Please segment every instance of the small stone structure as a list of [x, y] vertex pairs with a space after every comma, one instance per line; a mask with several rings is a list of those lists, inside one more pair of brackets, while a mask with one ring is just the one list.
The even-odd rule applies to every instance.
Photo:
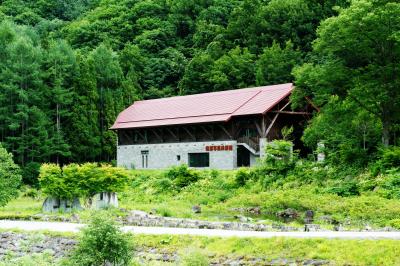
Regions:
[[56, 198], [54, 197], [47, 197], [44, 202], [42, 206], [42, 211], [45, 212], [56, 212], [60, 211], [65, 212], [70, 212], [73, 210], [82, 210], [82, 208], [80, 202], [78, 198], [72, 199], [74, 200]]
[[118, 207], [118, 200], [117, 193], [113, 192], [102, 192], [97, 194], [93, 197], [92, 204], [92, 208], [95, 209], [100, 209], [110, 207]]
[[319, 142], [317, 145], [317, 161], [320, 162], [324, 162], [325, 160], [325, 146], [323, 142]]

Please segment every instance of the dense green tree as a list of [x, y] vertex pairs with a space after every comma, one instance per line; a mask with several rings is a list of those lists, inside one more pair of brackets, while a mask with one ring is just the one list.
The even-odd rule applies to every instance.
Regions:
[[72, 78], [76, 72], [76, 61], [74, 52], [70, 46], [64, 41], [52, 41], [48, 50], [45, 64], [47, 68], [46, 72], [47, 76], [46, 79], [48, 87], [47, 92], [50, 100], [48, 108], [50, 112], [48, 112], [55, 126], [54, 130], [53, 143], [54, 155], [58, 164], [60, 157], [66, 157], [70, 156], [69, 147], [65, 140], [64, 133], [64, 124], [70, 113], [69, 107], [70, 109], [73, 98], [72, 90], [73, 82]]
[[339, 16], [330, 18], [323, 22], [318, 31], [318, 38], [315, 42], [314, 49], [316, 60], [312, 63], [307, 64], [294, 72], [297, 78], [298, 91], [294, 98], [301, 99], [304, 95], [313, 98], [317, 104], [322, 105], [330, 100], [331, 95], [337, 95], [341, 101], [352, 101], [360, 108], [379, 120], [382, 127], [382, 144], [387, 145], [393, 142], [393, 136], [396, 124], [400, 123], [400, 80], [398, 76], [398, 66], [400, 58], [400, 41], [398, 34], [400, 27], [400, 4], [392, 1], [369, 1], [359, 0], [353, 2], [349, 8], [341, 11]]
[[20, 168], [14, 163], [12, 154], [7, 152], [0, 143], [0, 206], [4, 206], [12, 199], [18, 195], [18, 187], [20, 186], [21, 178]]
[[249, 52], [246, 48], [242, 49], [237, 47], [230, 51], [225, 55], [215, 61], [210, 74], [209, 80], [213, 85], [213, 90], [216, 91], [241, 88], [251, 86], [255, 84], [254, 66], [255, 56]]
[[260, 57], [257, 62], [256, 71], [256, 77], [257, 85], [264, 85], [285, 83], [292, 82], [294, 78], [291, 73], [293, 68], [301, 62], [301, 54], [298, 50], [294, 50], [292, 42], [287, 42], [285, 47], [282, 49], [280, 45], [274, 42], [272, 46], [264, 49], [263, 53]]
[[72, 148], [70, 148], [72, 161], [76, 162], [89, 161], [94, 161], [99, 159], [101, 154], [100, 139], [99, 108], [98, 110], [99, 95], [96, 83], [96, 79], [94, 75], [92, 75], [92, 68], [88, 59], [81, 54], [78, 54], [77, 58], [78, 72], [74, 84], [73, 90], [75, 97], [70, 110], [71, 113], [68, 119], [67, 138]]

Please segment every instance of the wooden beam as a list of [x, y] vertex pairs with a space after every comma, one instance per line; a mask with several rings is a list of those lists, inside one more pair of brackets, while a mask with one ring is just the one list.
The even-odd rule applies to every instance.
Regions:
[[151, 130], [155, 136], [159, 139], [161, 143], [163, 142], [163, 138], [157, 133], [156, 129], [151, 129]]
[[286, 114], [301, 115], [310, 115], [312, 114], [308, 112], [304, 112], [288, 111], [270, 111], [273, 113], [282, 114]]
[[319, 112], [320, 112], [320, 108], [317, 106], [315, 104], [308, 96], [305, 96], [305, 98], [309, 104]]
[[172, 135], [172, 137], [179, 141], [179, 139], [177, 135], [169, 128], [166, 128], [168, 132]]
[[[258, 121], [254, 121], [254, 123], [257, 129], [259, 135], [262, 136], [263, 132], [262, 129], [262, 125], [260, 128], [260, 125], [256, 122]], [[262, 121], [261, 122], [262, 124]]]
[[207, 130], [208, 129], [204, 126], [200, 125], [199, 127], [210, 137], [210, 140], [213, 140], [213, 136], [211, 132]]
[[219, 126], [227, 135], [230, 139], [233, 139], [232, 136], [224, 126], [220, 125]]
[[277, 113], [272, 120], [272, 121], [266, 131], [264, 136], [267, 137], [269, 133], [276, 121], [279, 115], [279, 113]]
[[147, 139], [148, 138], [139, 131], [141, 130], [136, 130], [136, 133], [146, 142], [144, 143], [148, 143]]
[[196, 140], [196, 139], [195, 135], [192, 134], [187, 127], [184, 126], [182, 127], [189, 135], [190, 136], [194, 139], [192, 140]]
[[286, 103], [283, 107], [278, 110], [280, 111], [272, 111], [270, 112], [276, 113], [276, 114], [272, 120], [270, 124], [266, 130], [264, 136], [265, 137], [267, 137], [269, 133], [276, 121], [280, 113], [283, 112], [283, 111], [286, 107], [290, 105], [291, 101], [290, 101]]

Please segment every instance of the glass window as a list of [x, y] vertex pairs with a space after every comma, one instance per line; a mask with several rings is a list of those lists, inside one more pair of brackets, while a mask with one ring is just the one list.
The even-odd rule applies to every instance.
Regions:
[[209, 167], [209, 153], [189, 153], [189, 167]]

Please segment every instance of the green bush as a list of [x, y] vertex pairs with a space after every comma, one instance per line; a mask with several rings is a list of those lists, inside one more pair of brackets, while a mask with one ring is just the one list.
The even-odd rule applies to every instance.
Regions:
[[121, 231], [120, 227], [111, 216], [104, 212], [101, 212], [94, 215], [87, 227], [83, 229], [78, 245], [73, 251], [71, 255], [67, 260], [66, 264], [69, 265], [90, 266], [113, 265], [117, 266], [129, 265], [132, 258], [133, 247], [132, 242], [129, 238], [129, 236]]
[[66, 199], [72, 199], [80, 196], [80, 192], [79, 187], [77, 182], [69, 182], [72, 181], [65, 178], [59, 165], [53, 164], [43, 164], [40, 169], [39, 181], [41, 189], [42, 189], [43, 193], [49, 196]]
[[180, 189], [185, 187], [199, 180], [201, 176], [199, 172], [198, 171], [193, 169], [189, 169], [187, 165], [181, 164], [183, 165], [173, 167], [166, 171], [164, 175], [167, 178], [171, 180], [176, 188]]
[[400, 147], [394, 146], [390, 147], [380, 148], [378, 155], [378, 160], [370, 165], [370, 170], [373, 175], [376, 176], [381, 173], [385, 173], [386, 171], [391, 169], [394, 168], [400, 168]]
[[88, 198], [92, 197], [96, 194], [102, 192], [118, 192], [123, 190], [128, 182], [129, 178], [129, 174], [126, 169], [114, 167], [104, 164], [100, 165], [93, 163], [87, 163], [82, 165], [74, 164], [65, 165], [62, 169], [57, 165], [53, 164], [43, 164], [40, 169], [39, 182], [44, 194], [59, 198], [71, 199], [82, 196]]
[[160, 178], [155, 180], [153, 186], [157, 191], [158, 192], [165, 192], [171, 190], [171, 189], [173, 186], [173, 184], [171, 180], [167, 178]]
[[250, 181], [251, 175], [250, 169], [246, 168], [243, 167], [238, 170], [235, 175], [235, 183], [239, 186], [244, 186], [249, 179]]
[[21, 183], [22, 178], [20, 173], [20, 168], [14, 163], [13, 159], [12, 154], [7, 152], [0, 144], [0, 206], [4, 206], [12, 199], [18, 196], [18, 189]]
[[265, 155], [261, 161], [261, 165], [255, 171], [255, 175], [261, 182], [261, 183], [265, 188], [270, 186], [273, 183], [281, 179], [286, 178], [290, 170], [293, 170], [296, 164], [297, 158], [297, 153], [293, 151], [293, 143], [289, 141], [283, 140], [275, 140], [266, 144]]
[[327, 192], [335, 194], [343, 197], [359, 195], [359, 189], [358, 182], [355, 180], [350, 180], [346, 181], [341, 181], [337, 182], [334, 186], [327, 188]]
[[397, 170], [393, 170], [389, 171], [378, 180], [378, 193], [382, 196], [386, 198], [393, 199], [400, 199], [400, 171], [396, 169]]
[[181, 265], [184, 266], [207, 266], [209, 265], [209, 261], [208, 257], [199, 251], [195, 250], [185, 250], [185, 251], [181, 258]]

